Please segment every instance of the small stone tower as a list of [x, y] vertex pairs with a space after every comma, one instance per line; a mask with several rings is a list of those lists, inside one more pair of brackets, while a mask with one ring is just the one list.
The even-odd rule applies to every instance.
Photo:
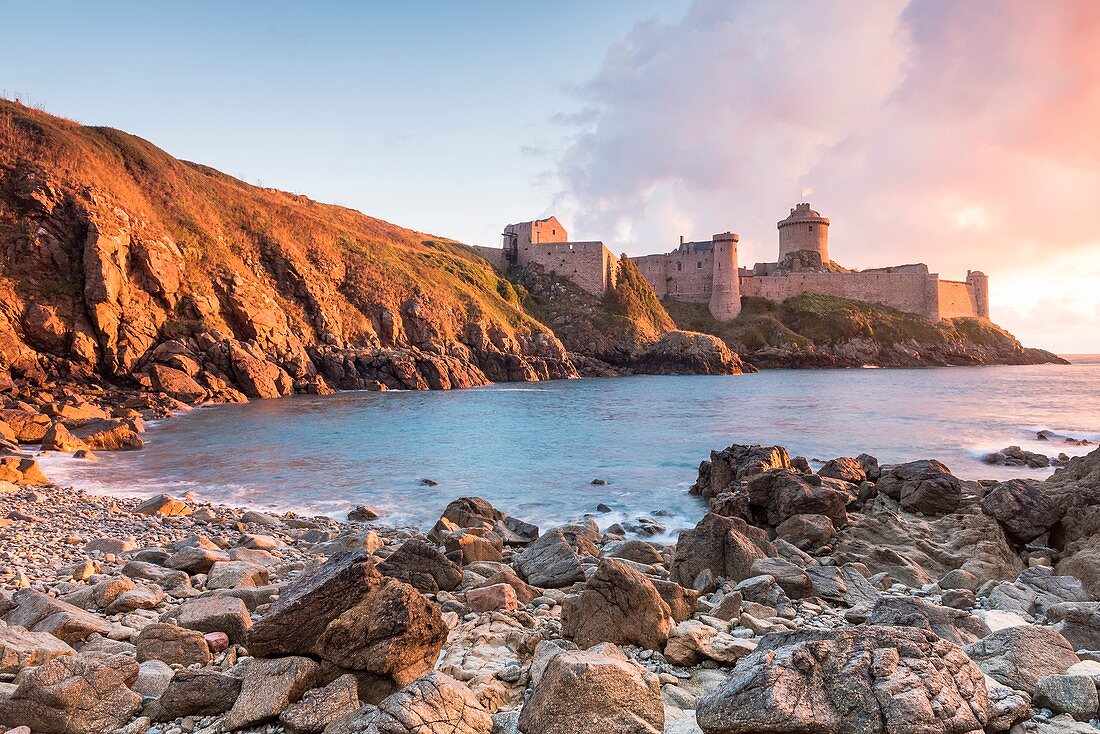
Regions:
[[740, 289], [737, 251], [739, 239], [739, 235], [727, 232], [713, 235], [712, 270], [712, 285], [709, 309], [714, 318], [720, 321], [726, 321], [735, 318], [741, 310]]
[[815, 251], [819, 253], [823, 264], [830, 261], [828, 250], [828, 237], [829, 219], [821, 216], [818, 212], [811, 209], [809, 203], [800, 203], [791, 209], [788, 217], [777, 223], [780, 244], [779, 259], [781, 263], [788, 254], [802, 250]]
[[989, 319], [988, 276], [980, 271], [967, 271], [966, 283], [971, 286], [976, 307], [976, 313], [978, 317]]

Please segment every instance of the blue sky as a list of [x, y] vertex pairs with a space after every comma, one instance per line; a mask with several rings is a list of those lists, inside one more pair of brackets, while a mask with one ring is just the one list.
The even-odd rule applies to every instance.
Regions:
[[29, 31], [9, 33], [0, 48], [0, 86], [8, 96], [17, 91], [52, 112], [90, 124], [110, 125], [144, 137], [178, 157], [198, 161], [252, 181], [347, 205], [402, 225], [481, 244], [497, 244], [504, 223], [543, 214], [554, 193], [550, 185], [548, 151], [561, 146], [570, 126], [561, 123], [581, 106], [570, 90], [592, 75], [612, 43], [642, 19], [681, 15], [687, 3], [651, 0], [545, 3], [479, 1], [446, 3], [102, 2], [8, 3], [4, 24]]
[[1067, 353], [1100, 351], [1100, 227], [1092, 216], [1100, 189], [1100, 2], [1089, 0], [617, 0], [549, 2], [96, 2], [4, 3], [5, 44], [0, 45], [0, 91], [85, 123], [113, 126], [146, 138], [178, 157], [198, 161], [251, 181], [355, 208], [401, 225], [475, 244], [498, 245], [502, 225], [554, 212], [575, 239], [602, 239], [615, 251], [636, 255], [669, 250], [681, 234], [700, 239], [728, 229], [740, 233], [742, 264], [775, 259], [776, 226], [803, 186], [814, 187], [811, 203], [832, 219], [830, 255], [843, 266], [863, 268], [922, 261], [946, 278], [962, 279], [970, 268], [989, 273], [992, 317], [1027, 343]]

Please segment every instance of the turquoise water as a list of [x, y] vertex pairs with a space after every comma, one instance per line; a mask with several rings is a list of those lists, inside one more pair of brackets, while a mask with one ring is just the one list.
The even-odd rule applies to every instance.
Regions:
[[[1012, 443], [1047, 453], [1083, 453], [1091, 449], [1035, 441], [1035, 432], [1042, 429], [1100, 440], [1100, 358], [1069, 366], [1001, 367], [904, 370], [776, 371], [733, 377], [633, 377], [500, 385], [456, 392], [347, 392], [327, 397], [303, 396], [238, 405], [204, 407], [150, 427], [143, 451], [102, 454], [98, 464], [49, 456], [45, 462], [52, 479], [100, 493], [134, 495], [193, 492], [201, 498], [222, 503], [341, 516], [357, 504], [371, 504], [384, 512], [387, 523], [430, 526], [450, 499], [471, 493], [485, 497], [504, 511], [545, 526], [582, 516], [604, 502], [615, 512], [597, 517], [601, 524], [660, 511], [670, 531], [695, 523], [705, 508], [686, 493], [708, 451], [736, 443], [778, 443], [813, 460], [869, 452], [885, 463], [936, 457], [963, 478], [1044, 477], [1051, 471], [984, 466], [979, 456]], [[592, 486], [594, 477], [609, 481], [607, 486]], [[419, 482], [426, 477], [439, 483], [430, 487]]]

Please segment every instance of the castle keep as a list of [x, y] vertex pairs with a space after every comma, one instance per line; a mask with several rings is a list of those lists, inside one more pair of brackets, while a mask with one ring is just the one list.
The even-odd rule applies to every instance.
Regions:
[[[884, 305], [936, 320], [963, 316], [989, 318], [988, 277], [982, 272], [969, 270], [965, 281], [942, 280], [923, 263], [855, 271], [847, 270], [830, 261], [828, 246], [830, 221], [805, 203], [798, 203], [777, 226], [779, 234], [778, 261], [756, 264], [751, 269], [739, 267], [737, 248], [739, 235], [729, 232], [714, 235], [710, 240], [687, 242], [683, 239], [672, 252], [631, 258], [660, 298], [707, 304], [713, 317], [724, 321], [738, 316], [741, 295], [764, 297], [777, 303], [806, 291]], [[508, 225], [503, 232], [503, 248], [477, 247], [478, 252], [501, 270], [536, 263], [552, 273], [570, 279], [587, 292], [599, 297], [615, 285], [617, 258], [601, 241], [572, 242], [556, 217]]]

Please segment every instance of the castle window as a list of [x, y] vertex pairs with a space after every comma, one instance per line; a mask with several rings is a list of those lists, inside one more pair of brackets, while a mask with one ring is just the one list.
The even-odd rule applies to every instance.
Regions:
[[809, 225], [808, 229], [811, 233], [813, 230], [813, 225]]
[[681, 262], [677, 262], [677, 271], [682, 271], [683, 267], [683, 265]]
[[701, 269], [703, 264], [702, 261], [697, 261], [697, 269]]

